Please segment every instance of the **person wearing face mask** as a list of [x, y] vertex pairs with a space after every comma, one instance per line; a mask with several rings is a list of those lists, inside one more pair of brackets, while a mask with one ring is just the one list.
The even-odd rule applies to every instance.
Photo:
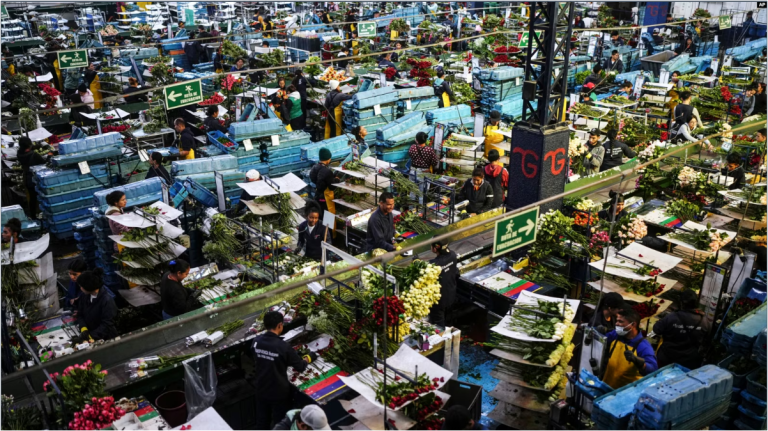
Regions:
[[316, 261], [321, 261], [322, 257], [322, 243], [328, 240], [328, 231], [327, 226], [321, 225], [320, 220], [322, 210], [316, 202], [310, 201], [307, 205], [307, 219], [298, 226], [299, 237], [298, 238], [297, 250], [304, 253], [303, 255]]
[[448, 245], [442, 242], [434, 242], [431, 247], [431, 251], [436, 254], [435, 258], [428, 262], [442, 269], [439, 279], [441, 297], [437, 304], [432, 307], [429, 318], [430, 322], [439, 326], [445, 327], [445, 310], [453, 304], [455, 298], [456, 284], [456, 280], [458, 276], [458, 269], [457, 265], [458, 257], [455, 252], [448, 249]]
[[163, 321], [184, 314], [197, 308], [197, 298], [202, 291], [193, 291], [183, 286], [181, 282], [189, 275], [190, 267], [188, 262], [178, 258], [170, 262], [168, 271], [163, 274], [160, 285], [160, 291]]
[[[459, 193], [456, 196], [456, 201], [454, 204], [465, 200], [469, 201], [466, 211], [470, 216], [474, 216], [478, 214], [483, 213], [492, 209], [494, 200], [494, 192], [490, 183], [484, 181], [485, 174], [482, 168], [476, 168], [472, 174], [472, 178], [466, 181]], [[446, 204], [451, 203], [449, 197], [444, 197], [442, 202]]]
[[727, 187], [730, 190], [741, 189], [745, 181], [745, 173], [742, 164], [742, 156], [738, 153], [732, 153], [727, 156], [727, 166], [720, 171], [722, 175], [733, 178], [733, 183]]
[[107, 340], [115, 338], [118, 334], [114, 321], [117, 314], [117, 307], [112, 297], [103, 285], [102, 277], [103, 273], [102, 268], [97, 268], [92, 271], [86, 271], [77, 276], [77, 283], [80, 288], [81, 293], [77, 300], [77, 323], [80, 328], [82, 339], [90, 341]]
[[683, 290], [680, 295], [680, 310], [668, 314], [653, 325], [653, 330], [649, 337], [655, 335], [663, 338], [657, 350], [658, 368], [675, 363], [692, 370], [702, 366], [702, 345], [705, 337], [709, 332], [709, 328], [703, 314], [697, 311], [698, 297], [693, 290]]
[[606, 333], [606, 339], [608, 346], [608, 361], [602, 381], [614, 389], [618, 389], [636, 381], [658, 369], [657, 361], [652, 346], [639, 331], [640, 317], [638, 312], [626, 306], [617, 313], [615, 330]]
[[605, 155], [605, 148], [599, 143], [600, 133], [599, 129], [592, 129], [587, 143], [589, 151], [587, 153], [583, 162], [584, 167], [587, 169], [587, 175], [597, 173], [599, 172]]
[[86, 262], [82, 259], [77, 259], [68, 264], [68, 273], [70, 278], [70, 282], [68, 288], [67, 293], [64, 299], [64, 308], [77, 308], [76, 302], [80, 295], [80, 289], [77, 283], [77, 278], [88, 269]]
[[364, 252], [369, 252], [375, 249], [382, 249], [388, 251], [394, 251], [396, 248], [393, 241], [395, 233], [393, 212], [394, 206], [394, 195], [389, 192], [385, 192], [380, 195], [378, 209], [372, 213], [368, 221]]
[[296, 372], [302, 372], [307, 369], [310, 363], [317, 359], [317, 353], [311, 352], [302, 358], [292, 346], [279, 337], [283, 331], [284, 315], [278, 311], [270, 311], [264, 314], [263, 323], [266, 331], [255, 338], [253, 344], [255, 378], [255, 387], [260, 388], [256, 393], [257, 405], [255, 423], [253, 429], [265, 430], [273, 428], [274, 424], [283, 419], [293, 403], [293, 399], [296, 388], [288, 379], [287, 374], [288, 365]]

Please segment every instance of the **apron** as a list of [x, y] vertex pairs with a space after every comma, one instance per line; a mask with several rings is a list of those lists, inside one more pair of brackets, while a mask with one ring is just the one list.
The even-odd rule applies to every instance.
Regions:
[[603, 382], [610, 386], [614, 389], [618, 389], [643, 378], [636, 366], [628, 361], [624, 356], [624, 351], [630, 348], [634, 354], [637, 348], [632, 348], [617, 339], [612, 344], [609, 351], [609, 358]]
[[499, 153], [500, 156], [504, 156], [504, 150], [493, 145], [503, 142], [504, 137], [500, 134], [494, 132], [499, 129], [498, 125], [495, 126], [491, 125], [486, 125], [483, 131], [483, 135], [485, 136], [485, 150], [484, 155], [487, 159], [489, 153], [492, 149], [496, 149]]
[[186, 157], [182, 158], [185, 160], [188, 160], [195, 159], [195, 153], [194, 149], [190, 149], [190, 150]]
[[94, 109], [100, 109], [102, 106], [101, 102], [102, 95], [101, 97], [100, 84], [98, 75], [96, 75], [90, 85], [90, 90], [93, 95], [94, 103]]
[[447, 91], [444, 90], [443, 85], [442, 85], [444, 81], [439, 84], [435, 84], [433, 87], [436, 94], [440, 94], [440, 103], [439, 107], [446, 108], [451, 106], [450, 102], [450, 98]]
[[352, 42], [352, 46], [353, 56], [355, 56], [359, 55], [359, 51], [358, 42], [353, 40]]
[[333, 113], [336, 122], [334, 131], [334, 126], [330, 117], [326, 117], [325, 139], [329, 139], [333, 137], [340, 136], [342, 135], [342, 128], [341, 126], [342, 122], [343, 110], [340, 103], [333, 109]]

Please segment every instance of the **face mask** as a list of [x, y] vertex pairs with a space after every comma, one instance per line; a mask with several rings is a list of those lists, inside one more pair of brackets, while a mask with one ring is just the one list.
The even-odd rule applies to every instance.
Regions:
[[615, 327], [616, 334], [620, 336], [624, 336], [628, 334], [629, 332], [629, 325], [628, 325], [624, 327], [618, 326]]

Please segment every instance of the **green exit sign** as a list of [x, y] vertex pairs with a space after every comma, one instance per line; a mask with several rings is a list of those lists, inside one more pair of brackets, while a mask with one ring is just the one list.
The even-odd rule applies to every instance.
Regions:
[[377, 27], [376, 22], [370, 21], [372, 22], [358, 22], [358, 37], [376, 37], [377, 31]]
[[164, 88], [163, 92], [167, 109], [173, 109], [185, 106], [199, 103], [203, 101], [203, 96], [201, 80], [196, 80], [192, 81], [186, 81], [171, 85]]
[[84, 50], [58, 51], [57, 54], [60, 69], [87, 67], [88, 65], [88, 61], [87, 50], [83, 49]]
[[0, 18], [5, 19], [9, 19], [10, 17], [10, 16], [6, 7], [6, 6], [2, 5], [4, 6], [0, 6]]
[[731, 17], [726, 15], [722, 16], [719, 16], [719, 29], [722, 30], [731, 28], [732, 24], [731, 23]]
[[[519, 46], [519, 48], [527, 48], [530, 42], [530, 33], [525, 31], [522, 35]], [[536, 37], [540, 39], [543, 32], [544, 31], [536, 31]]]
[[495, 227], [492, 256], [495, 257], [533, 243], [536, 239], [537, 229], [537, 223], [539, 212], [539, 206], [514, 215], [507, 219], [496, 221]]

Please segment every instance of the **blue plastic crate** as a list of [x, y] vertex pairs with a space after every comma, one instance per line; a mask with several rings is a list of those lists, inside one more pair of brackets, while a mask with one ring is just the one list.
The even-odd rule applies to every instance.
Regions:
[[[231, 139], [226, 135], [218, 131], [207, 132], [208, 140], [209, 142], [216, 147], [228, 154], [236, 152], [238, 148], [238, 144]], [[232, 147], [228, 147], [218, 141], [221, 138], [225, 138], [234, 145]]]
[[217, 197], [206, 188], [198, 183], [191, 179], [184, 179], [184, 186], [187, 190], [190, 197], [196, 200], [202, 204], [209, 207], [215, 207], [218, 205], [218, 201]]

